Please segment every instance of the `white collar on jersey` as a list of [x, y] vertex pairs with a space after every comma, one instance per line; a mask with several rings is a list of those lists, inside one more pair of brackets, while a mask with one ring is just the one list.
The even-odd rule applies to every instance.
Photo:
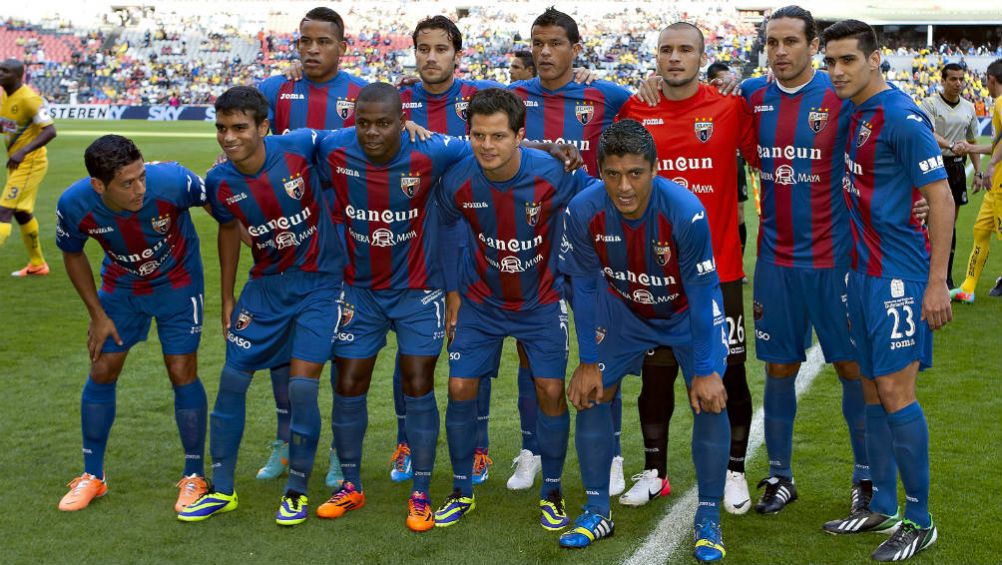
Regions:
[[805, 87], [813, 80], [814, 76], [817, 71], [813, 69], [811, 77], [808, 81], [801, 85], [796, 87], [791, 88], [785, 87], [777, 80], [776, 84], [779, 89], [783, 92], [787, 94], [792, 95], [797, 93]]

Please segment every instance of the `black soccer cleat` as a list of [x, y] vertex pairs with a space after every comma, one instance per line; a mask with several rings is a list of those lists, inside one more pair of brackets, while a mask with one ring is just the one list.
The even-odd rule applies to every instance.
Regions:
[[902, 561], [911, 557], [933, 544], [938, 539], [938, 533], [934, 523], [928, 528], [922, 529], [909, 520], [904, 520], [894, 534], [887, 540], [878, 546], [871, 556], [874, 560], [883, 562]]
[[833, 535], [838, 535], [871, 532], [890, 533], [896, 530], [901, 522], [900, 515], [888, 516], [872, 511], [866, 508], [855, 511], [845, 518], [828, 521], [823, 526], [824, 531]]
[[761, 488], [765, 485], [765, 491], [756, 505], [755, 510], [761, 514], [771, 514], [776, 513], [783, 509], [786, 505], [797, 499], [797, 492], [792, 479], [779, 476], [774, 476], [763, 479], [758, 483], [757, 488]]
[[869, 510], [869, 504], [873, 495], [873, 485], [871, 480], [862, 480], [853, 484], [851, 491], [851, 501], [850, 514], [856, 513], [862, 510]]
[[988, 293], [989, 296], [996, 297], [1002, 297], [1002, 276], [997, 278], [995, 285]]

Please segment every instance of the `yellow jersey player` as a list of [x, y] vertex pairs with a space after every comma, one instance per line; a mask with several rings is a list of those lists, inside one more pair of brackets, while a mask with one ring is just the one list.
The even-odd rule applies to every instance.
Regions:
[[0, 62], [0, 84], [5, 94], [0, 108], [0, 126], [8, 156], [6, 163], [7, 173], [6, 183], [0, 195], [0, 246], [4, 245], [12, 230], [11, 218], [15, 218], [20, 226], [22, 238], [29, 254], [29, 262], [27, 266], [11, 274], [15, 276], [48, 275], [49, 269], [42, 254], [38, 223], [33, 214], [37, 191], [46, 173], [48, 166], [45, 145], [57, 136], [54, 125], [45, 108], [45, 102], [41, 96], [23, 82], [24, 68], [22, 62], [14, 59], [8, 59]]

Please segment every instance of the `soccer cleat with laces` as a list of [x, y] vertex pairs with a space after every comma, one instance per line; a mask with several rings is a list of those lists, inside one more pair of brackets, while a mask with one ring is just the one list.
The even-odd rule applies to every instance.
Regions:
[[474, 459], [472, 479], [472, 485], [478, 485], [483, 483], [488, 479], [490, 469], [493, 464], [493, 460], [488, 454], [487, 450], [477, 448], [474, 455]]
[[337, 491], [333, 493], [331, 497], [317, 508], [317, 516], [321, 518], [330, 519], [334, 519], [342, 517], [346, 512], [362, 508], [365, 504], [365, 497], [363, 492], [357, 490], [351, 482], [345, 481]]
[[567, 516], [563, 497], [560, 491], [556, 489], [551, 489], [546, 498], [539, 501], [540, 515], [540, 524], [544, 529], [552, 531], [557, 531], [566, 527], [569, 523], [569, 519]]
[[745, 514], [751, 506], [750, 500], [750, 496], [746, 479], [744, 472], [736, 472], [728, 470], [726, 476], [723, 504], [724, 509], [729, 513], [737, 515]]
[[17, 277], [44, 276], [51, 274], [49, 267], [46, 262], [36, 266], [28, 262], [28, 265], [21, 269], [11, 273], [12, 276]]
[[301, 493], [289, 489], [282, 498], [281, 503], [276, 515], [276, 524], [283, 526], [291, 526], [303, 523], [307, 519], [308, 513], [308, 497]]
[[620, 456], [614, 456], [610, 469], [609, 496], [616, 496], [621, 494], [626, 490], [625, 478], [623, 469], [624, 459]]
[[399, 442], [390, 460], [390, 464], [391, 468], [390, 475], [391, 480], [395, 482], [404, 482], [413, 478], [413, 471], [411, 461], [411, 453], [408, 444]]
[[720, 560], [724, 558], [726, 553], [719, 524], [714, 522], [707, 522], [705, 523], [696, 525], [694, 531], [694, 557], [700, 562], [712, 562]]
[[91, 474], [85, 473], [80, 476], [75, 478], [67, 485], [70, 489], [68, 493], [62, 498], [58, 506], [59, 510], [64, 511], [74, 511], [81, 510], [87, 507], [94, 498], [98, 498], [105, 495], [108, 489], [104, 479], [99, 479]]
[[670, 495], [671, 487], [668, 478], [660, 479], [657, 470], [651, 469], [647, 469], [640, 473], [633, 476], [631, 480], [635, 481], [633, 486], [619, 498], [620, 504], [632, 507], [639, 507], [656, 498]]
[[574, 528], [562, 534], [559, 539], [559, 546], [566, 548], [583, 548], [602, 538], [611, 537], [614, 533], [614, 524], [610, 519], [586, 510], [585, 512], [576, 518]]
[[871, 556], [874, 560], [883, 562], [896, 561], [902, 561], [911, 557], [935, 543], [938, 537], [938, 533], [934, 523], [928, 528], [919, 528], [917, 524], [908, 520], [903, 520], [895, 533], [887, 540], [880, 544]]
[[176, 485], [179, 490], [179, 494], [174, 508], [176, 512], [180, 512], [199, 498], [208, 491], [208, 486], [206, 481], [203, 477], [193, 474], [192, 475], [184, 476]]
[[853, 509], [848, 517], [829, 521], [823, 525], [823, 530], [829, 534], [836, 535], [872, 532], [891, 534], [900, 526], [901, 518], [899, 514], [889, 516], [870, 510], [867, 506]]
[[761, 514], [770, 514], [779, 512], [788, 504], [797, 499], [797, 492], [792, 479], [780, 476], [773, 476], [761, 480], [758, 484], [757, 488], [765, 487], [765, 491], [758, 502], [755, 507], [756, 511]]
[[869, 505], [873, 495], [873, 485], [871, 480], [862, 480], [853, 484], [851, 491], [851, 502], [850, 513], [854, 513], [865, 509], [869, 509]]
[[1002, 277], [999, 277], [996, 281], [994, 286], [988, 293], [989, 296], [996, 297], [1002, 297]]
[[336, 450], [332, 448], [330, 451], [329, 460], [329, 469], [325, 479], [325, 484], [329, 489], [334, 490], [339, 489], [344, 480], [344, 477]]
[[434, 513], [434, 525], [437, 527], [448, 527], [455, 524], [466, 514], [475, 509], [475, 497], [472, 496], [468, 497], [463, 496], [459, 489], [455, 489], [439, 508]]
[[417, 491], [413, 491], [408, 502], [408, 514], [405, 522], [407, 527], [412, 531], [417, 532], [423, 532], [432, 529], [436, 524], [434, 514], [431, 508], [431, 504], [427, 494]]
[[279, 477], [287, 471], [289, 443], [280, 440], [276, 440], [271, 443], [271, 449], [269, 457], [266, 463], [257, 473], [256, 478], [260, 480], [271, 480]]
[[975, 292], [965, 292], [960, 288], [955, 288], [950, 291], [950, 297], [951, 301], [956, 302], [967, 304], [973, 304], [975, 301]]
[[512, 466], [515, 470], [511, 477], [507, 480], [507, 488], [510, 490], [524, 490], [532, 487], [537, 474], [541, 472], [541, 456], [535, 455], [530, 450], [522, 449], [517, 457], [513, 459]]
[[238, 506], [238, 498], [235, 492], [229, 495], [213, 491], [209, 491], [187, 506], [179, 512], [177, 517], [180, 521], [191, 522], [195, 522], [205, 520], [215, 515], [235, 510]]

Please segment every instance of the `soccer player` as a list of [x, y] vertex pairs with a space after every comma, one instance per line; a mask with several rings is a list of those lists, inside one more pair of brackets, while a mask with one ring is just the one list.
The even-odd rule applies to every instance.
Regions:
[[[594, 175], [597, 171], [596, 151], [600, 134], [612, 121], [630, 95], [629, 91], [611, 82], [599, 80], [587, 85], [574, 80], [573, 64], [576, 56], [582, 52], [582, 40], [575, 20], [570, 16], [551, 7], [534, 20], [531, 29], [531, 42], [532, 54], [538, 75], [530, 80], [515, 82], [509, 86], [526, 104], [526, 138], [531, 140], [564, 142], [575, 145], [582, 153], [587, 173]], [[623, 462], [619, 445], [622, 415], [621, 398], [616, 398], [612, 412], [615, 429], [615, 455], [610, 471], [613, 482], [611, 492], [615, 495], [624, 491]], [[527, 456], [530, 452], [523, 448], [516, 463], [515, 475], [532, 477], [537, 464], [535, 458]], [[531, 374], [527, 371], [520, 371], [524, 378], [520, 378], [520, 404], [524, 395], [528, 405], [531, 387]], [[521, 481], [524, 489], [532, 485], [531, 481]], [[523, 421], [523, 430], [535, 428]]]
[[[333, 227], [314, 167], [318, 132], [304, 128], [281, 136], [269, 136], [268, 105], [263, 95], [253, 87], [237, 86], [226, 91], [215, 101], [217, 141], [228, 159], [210, 170], [205, 181], [213, 216], [219, 223], [218, 247], [220, 256], [222, 321], [228, 348], [211, 420], [210, 450], [213, 458], [213, 489], [179, 513], [178, 520], [193, 522], [236, 509], [239, 501], [234, 486], [234, 472], [246, 414], [246, 393], [255, 370], [289, 364], [288, 395], [291, 407], [288, 482], [275, 518], [278, 525], [291, 526], [304, 522], [308, 515], [307, 487], [320, 434], [320, 416], [317, 398], [319, 376], [329, 356], [338, 318], [336, 302], [344, 264], [343, 248]], [[234, 287], [240, 254], [240, 223], [251, 237], [253, 265], [238, 302], [234, 297]]]
[[[699, 70], [706, 60], [702, 31], [690, 23], [677, 22], [666, 27], [659, 36], [656, 61], [663, 96], [654, 108], [638, 98], [631, 98], [620, 111], [618, 119], [630, 118], [641, 123], [651, 132], [658, 149], [658, 174], [687, 188], [697, 196], [705, 207], [711, 229], [714, 253], [728, 328], [729, 356], [723, 382], [727, 390], [727, 411], [731, 424], [731, 443], [724, 508], [733, 513], [745, 513], [750, 505], [744, 465], [752, 414], [752, 404], [745, 373], [746, 347], [744, 327], [742, 281], [744, 277], [738, 228], [737, 150], [757, 166], [753, 121], [745, 101], [739, 97], [721, 95], [715, 87], [698, 82]], [[644, 358], [643, 387], [638, 403], [645, 446], [645, 469], [637, 482], [619, 501], [624, 504], [636, 507], [671, 491], [666, 472], [668, 426], [674, 406], [673, 384], [678, 373], [677, 359], [667, 349], [659, 349]]]
[[29, 254], [29, 262], [25, 267], [10, 274], [20, 277], [49, 275], [49, 268], [42, 253], [38, 222], [33, 213], [38, 190], [48, 168], [46, 144], [57, 136], [53, 121], [46, 111], [45, 102], [39, 94], [23, 83], [24, 67], [22, 62], [14, 59], [8, 59], [0, 62], [0, 85], [5, 93], [0, 108], [0, 126], [8, 156], [6, 164], [7, 179], [0, 196], [0, 246], [4, 245], [12, 230], [11, 218], [16, 219], [19, 225], [23, 242]]
[[[966, 166], [966, 156], [954, 151], [959, 142], [976, 143], [979, 129], [977, 116], [973, 103], [959, 96], [965, 87], [965, 70], [958, 63], [947, 63], [941, 71], [941, 82], [942, 90], [922, 100], [920, 107], [933, 123], [935, 130], [935, 137], [944, 157], [944, 164], [955, 204], [955, 218], [947, 274], [947, 285], [952, 289], [954, 285], [952, 274], [956, 243], [956, 218], [959, 214], [960, 206], [968, 204]], [[976, 178], [983, 178], [980, 159], [974, 158], [972, 164]]]
[[[81, 397], [81, 423], [83, 435], [84, 473], [70, 482], [70, 490], [59, 503], [59, 510], [74, 511], [86, 508], [93, 499], [107, 494], [104, 454], [116, 411], [116, 385], [131, 347], [147, 338], [151, 320], [155, 318], [167, 373], [173, 387], [175, 418], [184, 453], [184, 470], [174, 511], [181, 511], [207, 491], [203, 461], [207, 407], [206, 393], [197, 373], [197, 353], [203, 322], [203, 274], [199, 243], [188, 209], [206, 205], [205, 185], [197, 175], [175, 163], [145, 163], [139, 150], [130, 139], [108, 134], [92, 142], [85, 151], [84, 162], [90, 177], [75, 182], [62, 194], [57, 205], [56, 243], [62, 252], [67, 274], [89, 313], [88, 348], [91, 366]], [[101, 271], [102, 286], [98, 291], [84, 247], [88, 237], [98, 241], [105, 253]]]
[[[866, 407], [866, 446], [873, 484], [869, 516], [856, 518], [863, 523], [844, 532], [898, 528], [871, 556], [878, 561], [904, 560], [935, 543], [938, 534], [928, 509], [929, 485], [929, 450], [927, 421], [915, 394], [917, 372], [932, 365], [932, 332], [952, 320], [946, 274], [953, 206], [943, 160], [928, 119], [907, 94], [885, 83], [879, 68], [881, 60], [873, 28], [858, 20], [844, 20], [826, 28], [820, 40], [825, 46], [825, 62], [838, 97], [852, 102], [846, 107], [850, 120], [844, 155], [844, 188], [850, 215], [854, 245], [847, 287], [850, 331], [861, 373]], [[909, 207], [922, 193], [930, 207], [927, 228], [914, 218]], [[907, 501], [903, 519], [897, 513], [897, 480], [899, 471]]]
[[[997, 59], [986, 68], [988, 90], [991, 96], [995, 98], [992, 115], [992, 144], [973, 146], [966, 144], [957, 148], [967, 153], [975, 154], [982, 153], [991, 155], [985, 177], [980, 179], [975, 179], [974, 189], [975, 193], [983, 186], [986, 190], [978, 214], [973, 226], [974, 241], [969, 259], [965, 278], [960, 287], [951, 290], [951, 299], [966, 303], [973, 303], [976, 287], [988, 255], [990, 240], [992, 232], [1002, 236], [1002, 168], [999, 164], [1002, 160], [1002, 59]], [[988, 294], [992, 296], [1002, 296], [1002, 277], [1000, 277], [995, 286]]]
[[573, 195], [591, 179], [581, 171], [565, 173], [563, 163], [538, 150], [519, 148], [525, 133], [525, 105], [510, 91], [495, 88], [478, 91], [469, 102], [470, 139], [474, 154], [450, 169], [442, 179], [443, 190], [439, 194], [439, 210], [445, 223], [456, 225], [463, 243], [443, 241], [443, 266], [448, 294], [446, 330], [455, 336], [449, 343], [450, 378], [446, 428], [452, 462], [454, 491], [434, 514], [437, 527], [452, 526], [475, 507], [474, 484], [478, 389], [483, 383], [482, 376], [496, 374], [504, 337], [513, 336], [525, 347], [538, 400], [537, 433], [543, 476], [539, 495], [540, 523], [545, 530], [560, 530], [568, 524], [561, 487], [561, 476], [567, 448], [569, 419], [564, 392], [568, 337], [567, 310], [562, 298], [562, 277], [557, 276], [555, 247], [561, 228], [561, 213]]
[[560, 269], [571, 277], [580, 361], [568, 387], [568, 398], [576, 408], [576, 444], [587, 501], [584, 513], [575, 520], [575, 527], [560, 536], [561, 547], [584, 547], [613, 533], [608, 492], [613, 433], [609, 405], [624, 375], [638, 371], [648, 349], [671, 345], [685, 378], [694, 415], [692, 451], [700, 499], [695, 516], [695, 557], [703, 562], [721, 559], [725, 552], [719, 524], [719, 505], [724, 489], [730, 430], [726, 412], [726, 392], [722, 380], [728, 350], [722, 297], [710, 238], [711, 230], [706, 211], [696, 196], [675, 183], [657, 176], [658, 159], [654, 139], [638, 122], [626, 119], [607, 127], [598, 148], [599, 169], [605, 185], [588, 187], [571, 200], [565, 214], [564, 238], [560, 251]]
[[510, 82], [525, 81], [530, 80], [537, 76], [535, 64], [533, 60], [531, 51], [521, 50], [513, 52], [509, 67], [509, 74]]

